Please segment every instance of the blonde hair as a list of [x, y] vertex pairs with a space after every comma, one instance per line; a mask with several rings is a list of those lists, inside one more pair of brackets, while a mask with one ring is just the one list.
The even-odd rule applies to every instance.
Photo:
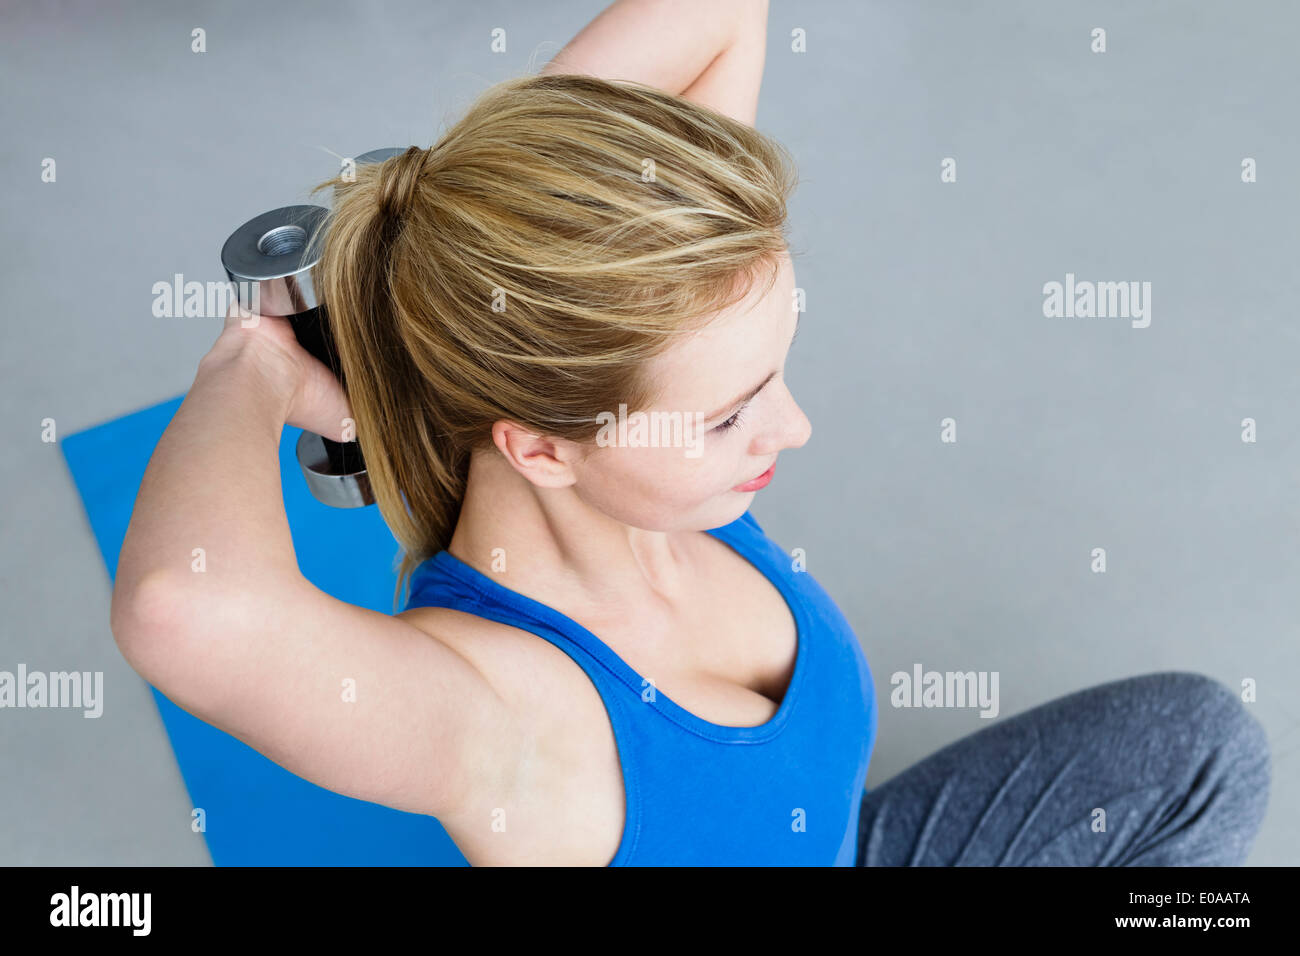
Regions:
[[333, 178], [312, 190], [336, 187], [314, 280], [324, 301], [370, 482], [382, 515], [403, 549], [394, 609], [415, 566], [448, 545], [458, 519], [472, 450], [491, 441], [491, 424], [505, 418], [543, 435], [594, 442], [600, 410], [648, 408], [657, 398], [643, 364], [711, 314], [740, 301], [765, 269], [770, 290], [787, 244], [786, 203], [798, 180], [793, 160], [780, 144], [739, 121], [650, 86], [580, 75], [553, 74], [512, 79], [488, 88], [434, 145], [355, 169], [355, 181]]

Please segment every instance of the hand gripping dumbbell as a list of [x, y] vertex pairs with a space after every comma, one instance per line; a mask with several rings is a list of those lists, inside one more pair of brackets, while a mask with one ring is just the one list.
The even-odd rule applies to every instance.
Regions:
[[[286, 317], [302, 347], [334, 372], [345, 386], [329, 326], [325, 305], [312, 284], [311, 271], [320, 259], [321, 243], [317, 234], [329, 212], [324, 206], [296, 205], [275, 209], [249, 220], [232, 233], [222, 248], [221, 260], [241, 307], [263, 315]], [[332, 507], [349, 508], [371, 505], [375, 500], [357, 441], [337, 442], [304, 430], [297, 443], [296, 456], [310, 491], [317, 500]], [[366, 153], [353, 159], [355, 166], [380, 162], [406, 151], [401, 148], [385, 148]]]

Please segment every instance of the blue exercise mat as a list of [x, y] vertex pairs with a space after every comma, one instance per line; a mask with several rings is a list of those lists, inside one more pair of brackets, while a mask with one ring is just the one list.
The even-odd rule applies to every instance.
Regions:
[[[206, 843], [216, 866], [469, 865], [435, 818], [395, 810], [327, 791], [285, 770], [236, 739], [188, 713], [152, 688], [193, 806], [206, 812]], [[286, 426], [280, 441], [280, 465], [285, 508], [302, 574], [317, 587], [341, 600], [391, 615], [396, 576], [393, 566], [399, 548], [376, 507], [337, 510], [316, 502], [307, 489], [294, 452], [301, 429]], [[67, 437], [60, 443], [112, 581], [115, 577], [118, 557], [143, 475], [155, 446], [184, 398], [179, 397]]]

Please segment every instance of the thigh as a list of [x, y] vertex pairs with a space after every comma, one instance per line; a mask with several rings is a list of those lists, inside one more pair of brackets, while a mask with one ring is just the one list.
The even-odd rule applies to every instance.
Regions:
[[958, 740], [864, 795], [860, 814], [858, 863], [865, 866], [1034, 865], [1118, 866], [1241, 865], [1265, 812], [1271, 772], [1267, 739], [1261, 725], [1231, 689], [1201, 674], [1163, 671], [1097, 685], [1048, 702]]

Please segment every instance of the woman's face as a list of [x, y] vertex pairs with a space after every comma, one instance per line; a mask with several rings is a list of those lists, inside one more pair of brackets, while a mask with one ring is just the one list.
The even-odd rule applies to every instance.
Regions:
[[[661, 393], [657, 405], [644, 409], [611, 409], [600, 416], [608, 424], [594, 446], [568, 461], [576, 480], [571, 487], [586, 504], [625, 524], [653, 531], [702, 530], [728, 524], [746, 512], [758, 490], [741, 487], [770, 470], [782, 450], [803, 446], [812, 428], [782, 378], [800, 314], [794, 307], [795, 276], [789, 254], [782, 254], [777, 279], [766, 296], [758, 283], [743, 300], [654, 359], [646, 370]], [[636, 412], [643, 412], [638, 429]]]

